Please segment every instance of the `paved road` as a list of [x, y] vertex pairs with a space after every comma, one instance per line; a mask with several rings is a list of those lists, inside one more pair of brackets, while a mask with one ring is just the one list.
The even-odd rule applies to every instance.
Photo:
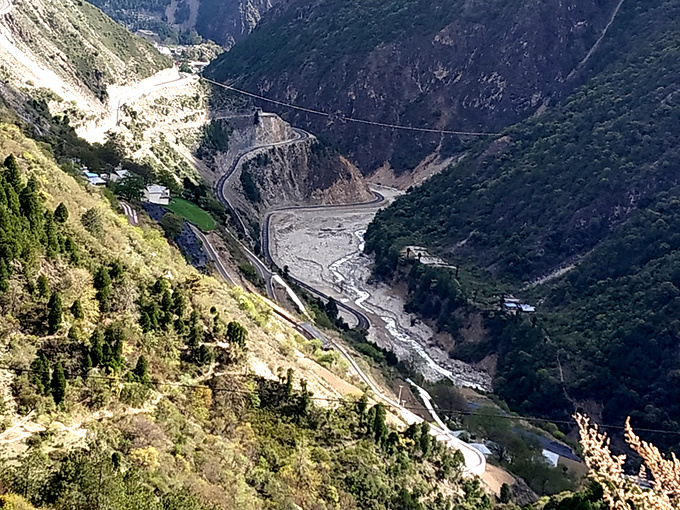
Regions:
[[[238, 213], [225, 196], [224, 189], [234, 172], [247, 156], [256, 151], [266, 148], [271, 148], [300, 142], [314, 137], [305, 131], [294, 127], [294, 137], [288, 140], [280, 142], [255, 146], [241, 152], [235, 157], [233, 162], [226, 172], [220, 178], [216, 184], [215, 189], [217, 197], [222, 204], [230, 211], [240, 229], [248, 239], [250, 237], [249, 232], [243, 221]], [[241, 243], [240, 243], [248, 258], [260, 277], [266, 282], [268, 298], [276, 300], [272, 279], [273, 274], [265, 264], [253, 253]]]
[[238, 285], [229, 274], [222, 260], [217, 251], [202, 231], [192, 223], [188, 223], [191, 229], [201, 242], [205, 252], [209, 259], [213, 261], [218, 272], [222, 277], [233, 285]]
[[[407, 423], [420, 423], [424, 420], [383, 393], [380, 389], [359, 366], [344, 346], [327, 339], [330, 344], [347, 360], [362, 380], [373, 392], [375, 398], [385, 403]], [[225, 196], [224, 187], [238, 166], [248, 154], [259, 149], [294, 143], [312, 136], [303, 130], [295, 129], [296, 137], [287, 141], [254, 147], [239, 153], [228, 170], [216, 183], [216, 193], [218, 198], [233, 214], [242, 231], [248, 235], [245, 225]], [[431, 433], [439, 440], [444, 442], [450, 447], [462, 451], [466, 462], [465, 472], [472, 474], [483, 474], [485, 467], [485, 459], [479, 460], [478, 452], [453, 436], [443, 423], [436, 426], [431, 426]], [[332, 206], [313, 206], [284, 208], [268, 214], [262, 231], [261, 247], [265, 258], [273, 267], [278, 268], [271, 256], [269, 248], [271, 218], [273, 214], [287, 210], [316, 209], [339, 209], [369, 207], [374, 207], [384, 201], [384, 196], [374, 191], [375, 199], [366, 203]], [[267, 283], [267, 293], [272, 300], [276, 300], [272, 283], [274, 274], [260, 259], [241, 243], [240, 243], [246, 254], [258, 273]], [[367, 329], [371, 326], [368, 318], [362, 313], [344, 303], [338, 302], [338, 306], [356, 317], [360, 329]], [[325, 299], [329, 297], [306, 283], [291, 277], [296, 284]], [[298, 329], [301, 322], [287, 314], [280, 314], [282, 318]]]
[[295, 134], [293, 138], [285, 141], [269, 144], [264, 144], [251, 147], [237, 154], [232, 164], [229, 168], [226, 173], [221, 176], [216, 185], [216, 192], [219, 200], [227, 207], [238, 224], [239, 228], [247, 238], [250, 238], [249, 231], [237, 211], [228, 201], [224, 193], [224, 188], [235, 171], [248, 155], [261, 149], [270, 148], [297, 143], [312, 138], [312, 135], [305, 131], [297, 128], [293, 128]]
[[11, 0], [0, 0], [0, 15], [3, 15], [9, 13], [12, 8], [12, 5]]
[[408, 383], [415, 387], [418, 392], [428, 411], [439, 427], [432, 427], [433, 433], [439, 440], [447, 443], [453, 448], [460, 450], [464, 457], [466, 466], [466, 471], [473, 474], [480, 475], [484, 473], [486, 466], [486, 459], [480, 451], [454, 436], [450, 430], [437, 414], [432, 403], [432, 399], [428, 392], [407, 378]]
[[119, 205], [120, 205], [124, 213], [128, 219], [128, 222], [133, 226], [137, 226], [139, 223], [138, 216], [137, 212], [131, 205], [124, 201], [119, 201]]

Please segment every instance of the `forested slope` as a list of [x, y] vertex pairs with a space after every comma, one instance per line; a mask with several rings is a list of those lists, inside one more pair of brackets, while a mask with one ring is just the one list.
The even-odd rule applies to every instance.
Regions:
[[[477, 482], [461, 478], [460, 455], [431, 439], [426, 425], [399, 432], [387, 424], [387, 410], [362, 398], [335, 399], [320, 408], [307, 382], [296, 377], [293, 356], [284, 353], [305, 340], [273, 319], [269, 307], [257, 297], [195, 272], [154, 226], [129, 227], [124, 216], [115, 214], [103, 193], [62, 170], [52, 158], [49, 146], [26, 138], [10, 113], [3, 111], [0, 134], [0, 248], [0, 405], [4, 414], [0, 429], [0, 475], [2, 508], [31, 508], [22, 498], [38, 508], [72, 510], [97, 508], [174, 510], [288, 508], [319, 509], [425, 509], [448, 509], [455, 505], [483, 509], [492, 504]], [[257, 357], [279, 375], [265, 378], [249, 371], [250, 360]], [[63, 167], [73, 173], [73, 164], [65, 158]]]
[[[680, 247], [678, 205], [680, 157], [680, 41], [678, 37], [679, 1], [626, 2], [592, 65], [596, 76], [548, 113], [507, 129], [504, 136], [474, 149], [465, 160], [425, 183], [379, 214], [367, 233], [367, 250], [376, 254], [376, 274], [385, 278], [407, 270], [412, 293], [411, 308], [431, 318], [458, 338], [452, 354], [476, 360], [498, 352], [496, 387], [501, 395], [522, 411], [556, 415], [591, 401], [609, 422], [631, 413], [645, 426], [677, 429], [680, 418], [676, 388], [680, 309], [678, 305], [678, 256]], [[523, 292], [524, 297], [539, 306], [538, 322], [503, 318], [493, 311], [502, 292], [518, 292], [529, 282], [571, 264], [577, 265], [563, 277]], [[427, 245], [463, 269], [460, 276], [411, 263], [399, 266], [399, 249], [409, 244]], [[482, 343], [466, 343], [459, 334], [467, 315], [485, 303], [487, 333]]]
[[219, 58], [207, 72], [212, 78], [237, 84], [249, 91], [334, 114], [335, 120], [283, 109], [286, 119], [329, 138], [367, 174], [388, 161], [398, 173], [412, 168], [431, 153], [452, 154], [470, 142], [447, 138], [341, 122], [342, 116], [430, 128], [475, 131], [496, 131], [535, 112], [539, 107], [573, 87], [588, 71], [569, 76], [598, 38], [617, 5], [616, 1], [557, 2], [513, 1], [472, 2], [431, 0], [403, 0], [348, 2], [340, 0], [298, 1], [272, 8], [252, 35]]

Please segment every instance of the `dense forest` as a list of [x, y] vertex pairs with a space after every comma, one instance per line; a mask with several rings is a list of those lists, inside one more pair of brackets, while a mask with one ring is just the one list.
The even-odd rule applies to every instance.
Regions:
[[[476, 362], [491, 353], [499, 353], [496, 389], [514, 408], [530, 413], [567, 416], [575, 407], [591, 399], [603, 404], [603, 419], [616, 422], [631, 413], [642, 427], [677, 429], [680, 416], [675, 389], [678, 330], [678, 192], [680, 97], [680, 46], [676, 31], [680, 5], [677, 1], [625, 2], [592, 67], [598, 75], [546, 113], [507, 129], [499, 139], [479, 144], [462, 160], [377, 215], [367, 234], [367, 251], [376, 255], [375, 275], [381, 278], [404, 277], [410, 284], [409, 308], [435, 321], [440, 328], [453, 334], [457, 342], [451, 354]], [[427, 246], [459, 267], [459, 271], [430, 268], [403, 258], [402, 248], [414, 244]], [[500, 296], [514, 292], [538, 305], [538, 313], [530, 319], [498, 314]], [[459, 334], [469, 315], [481, 308], [487, 329], [483, 343], [464, 343]], [[559, 269], [571, 269], [563, 277], [529, 289], [526, 285]]]

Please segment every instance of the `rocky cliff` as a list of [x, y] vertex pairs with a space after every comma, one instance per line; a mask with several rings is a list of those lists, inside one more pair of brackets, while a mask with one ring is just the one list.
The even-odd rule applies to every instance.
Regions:
[[195, 27], [198, 33], [203, 36], [224, 45], [230, 46], [234, 43], [243, 39], [252, 32], [260, 21], [264, 13], [282, 0], [234, 0], [230, 1], [214, 0], [201, 0], [197, 22]]
[[331, 113], [331, 119], [283, 109], [279, 111], [290, 121], [329, 138], [367, 174], [388, 161], [397, 172], [413, 168], [431, 153], [453, 154], [463, 149], [470, 140], [386, 129], [342, 121], [343, 116], [404, 125], [467, 131], [497, 131], [538, 111], [543, 106], [558, 99], [588, 75], [588, 66], [572, 74], [599, 38], [617, 8], [618, 0], [543, 2], [535, 0], [481, 2], [429, 0], [360, 3], [337, 0], [324, 0], [312, 3], [299, 1], [273, 8], [255, 33], [216, 60], [208, 72], [213, 78], [238, 82], [241, 87], [281, 100]]
[[246, 217], [262, 219], [267, 212], [282, 207], [355, 203], [369, 201], [372, 196], [359, 170], [343, 157], [311, 136], [296, 132], [276, 115], [259, 113], [257, 124], [250, 118], [228, 120], [230, 127], [229, 150], [216, 154], [213, 179], [228, 171], [238, 156], [247, 153], [236, 167], [225, 188], [225, 195]]

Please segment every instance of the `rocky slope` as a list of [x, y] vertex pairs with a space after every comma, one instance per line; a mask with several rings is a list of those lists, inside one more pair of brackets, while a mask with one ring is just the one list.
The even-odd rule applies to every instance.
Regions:
[[169, 65], [170, 61], [160, 55], [150, 44], [131, 34], [86, 2], [67, 0], [13, 0], [9, 12], [0, 18], [0, 54], [3, 82], [61, 110], [70, 110], [74, 121], [100, 114], [107, 99], [107, 87], [112, 84], [120, 84], [140, 80]]
[[414, 126], [470, 131], [497, 131], [559, 99], [589, 75], [588, 65], [571, 74], [591, 49], [616, 10], [618, 0], [539, 2], [534, 0], [481, 2], [429, 0], [364, 3], [325, 0], [318, 2], [294, 2], [272, 9], [256, 32], [215, 61], [208, 73], [217, 79], [234, 82], [251, 91], [333, 114], [330, 119], [282, 109], [285, 118], [331, 139], [366, 174], [388, 162], [398, 172], [413, 168], [425, 157], [436, 152], [446, 155], [462, 150], [470, 140], [392, 130], [341, 121], [343, 116]]
[[337, 153], [324, 146], [313, 137], [303, 139], [275, 114], [259, 114], [256, 125], [252, 117], [225, 121], [231, 134], [228, 151], [215, 154], [215, 169], [218, 175], [226, 172], [239, 155], [253, 147], [262, 147], [247, 154], [235, 169], [225, 188], [225, 193], [247, 217], [263, 219], [267, 212], [278, 208], [302, 205], [339, 204], [364, 202], [371, 199], [372, 195], [358, 169]]

